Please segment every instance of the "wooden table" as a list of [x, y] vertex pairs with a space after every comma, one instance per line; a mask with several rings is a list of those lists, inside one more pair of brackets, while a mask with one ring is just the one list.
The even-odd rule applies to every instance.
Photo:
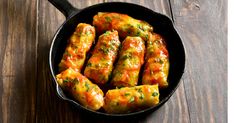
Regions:
[[[46, 0], [1, 0], [0, 3], [0, 123], [13, 123], [26, 122], [30, 123], [35, 122], [55, 123], [59, 122], [63, 123], [67, 122], [71, 123], [76, 122], [112, 122], [102, 119], [93, 121], [92, 117], [85, 117], [76, 109], [66, 102], [59, 99], [55, 93], [55, 89], [50, 78], [48, 59], [48, 53], [51, 40], [55, 32], [65, 19], [61, 13]], [[167, 15], [173, 19], [176, 27], [181, 35], [183, 41], [187, 51], [186, 69], [180, 85], [176, 92], [165, 105], [158, 110], [146, 117], [139, 120], [129, 120], [132, 122], [185, 123], [189, 122], [196, 123], [227, 123], [227, 0], [128, 0], [124, 2], [129, 2], [141, 5], [149, 8], [153, 10]], [[104, 2], [109, 2], [109, 0], [68, 0], [79, 8], [84, 8], [91, 5]], [[120, 121], [124, 123], [130, 121]]]

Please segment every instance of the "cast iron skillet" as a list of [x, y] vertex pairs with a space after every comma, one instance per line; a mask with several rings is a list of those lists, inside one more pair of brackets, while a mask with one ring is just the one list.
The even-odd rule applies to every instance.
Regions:
[[[182, 41], [174, 27], [171, 19], [166, 16], [159, 13], [153, 11], [149, 9], [138, 5], [127, 3], [117, 2], [107, 3], [103, 3], [91, 6], [81, 10], [73, 7], [68, 1], [64, 0], [48, 0], [66, 16], [66, 21], [63, 23], [55, 34], [50, 48], [49, 57], [49, 61], [50, 69], [53, 79], [55, 82], [58, 96], [64, 100], [68, 101], [73, 104], [81, 110], [94, 116], [100, 117], [101, 116], [114, 118], [115, 117], [119, 118], [126, 117], [138, 117], [148, 113], [154, 111], [163, 105], [172, 95], [175, 91], [179, 84], [181, 78], [184, 72], [185, 64], [185, 53]], [[92, 24], [93, 16], [99, 12], [113, 12], [124, 13], [137, 19], [143, 20], [151, 24], [154, 28], [154, 32], [161, 34], [165, 39], [167, 44], [167, 48], [169, 52], [169, 56], [170, 66], [168, 79], [169, 85], [168, 89], [160, 90], [160, 103], [153, 107], [147, 109], [132, 113], [124, 114], [109, 114], [102, 112], [93, 111], [88, 109], [84, 107], [78, 103], [70, 99], [65, 95], [62, 90], [59, 86], [56, 81], [56, 74], [58, 74], [58, 65], [66, 48], [67, 40], [74, 31], [78, 23], [84, 22], [87, 23]]]

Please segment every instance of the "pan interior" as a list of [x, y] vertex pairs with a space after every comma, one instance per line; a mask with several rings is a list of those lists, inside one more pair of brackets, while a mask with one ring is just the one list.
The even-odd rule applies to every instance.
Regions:
[[[74, 31], [78, 23], [87, 23], [92, 24], [93, 16], [100, 12], [115, 12], [127, 14], [132, 17], [138, 19], [143, 20], [147, 22], [154, 27], [154, 32], [155, 32], [161, 35], [165, 38], [167, 44], [167, 48], [169, 52], [169, 56], [170, 66], [168, 79], [169, 87], [163, 90], [160, 90], [160, 101], [159, 105], [145, 110], [140, 112], [133, 113], [125, 115], [126, 116], [130, 115], [139, 114], [143, 112], [158, 108], [168, 100], [178, 86], [180, 80], [184, 71], [185, 63], [185, 54], [183, 44], [170, 19], [164, 15], [155, 12], [151, 10], [141, 6], [127, 3], [104, 3], [102, 4], [98, 4], [84, 9], [78, 12], [73, 16], [65, 21], [61, 27], [56, 34], [51, 47], [50, 60], [53, 76], [55, 80], [55, 74], [58, 74], [58, 65], [61, 59], [67, 44], [67, 40]], [[59, 95], [61, 96], [60, 90]], [[104, 112], [100, 114], [105, 114]]]

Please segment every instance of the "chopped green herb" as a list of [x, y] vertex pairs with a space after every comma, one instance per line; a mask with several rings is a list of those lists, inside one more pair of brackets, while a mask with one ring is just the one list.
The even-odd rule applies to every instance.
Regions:
[[106, 22], [111, 22], [112, 21], [110, 17], [106, 16], [108, 17], [105, 17]]
[[163, 60], [161, 59], [159, 59], [159, 63], [162, 64], [163, 64]]
[[125, 93], [125, 96], [129, 96], [131, 94], [129, 93]]
[[130, 35], [131, 34], [131, 30], [129, 30], [131, 29], [127, 30], [127, 34]]
[[104, 35], [108, 35], [112, 32], [108, 31], [107, 31], [104, 33]]
[[121, 59], [124, 60], [131, 58], [131, 55], [129, 54], [122, 56]]
[[112, 51], [116, 48], [112, 46], [110, 46], [109, 50]]
[[91, 33], [92, 32], [88, 31], [87, 30], [86, 35], [90, 35]]
[[67, 78], [63, 80], [64, 83], [69, 82], [69, 79]]
[[148, 34], [147, 36], [146, 34], [145, 39], [148, 40], [149, 38]]
[[136, 36], [140, 36], [140, 32], [138, 31], [136, 34]]
[[136, 89], [139, 93], [143, 93], [142, 92], [141, 88], [137, 89]]
[[143, 31], [145, 31], [145, 30], [141, 24], [137, 24], [137, 28], [138, 28]]
[[89, 84], [87, 83], [85, 83], [85, 86], [87, 90], [86, 90], [88, 93], [90, 86], [89, 88]]
[[137, 28], [141, 29], [139, 28], [141, 28], [141, 24], [137, 24]]
[[154, 96], [158, 96], [158, 93], [157, 92], [153, 92], [152, 95], [152, 96], [156, 97]]
[[133, 97], [131, 97], [129, 101], [129, 103], [130, 103], [134, 102], [135, 98]]
[[110, 44], [116, 44], [116, 40], [114, 39], [113, 38], [110, 42], [112, 43]]
[[108, 62], [104, 64], [106, 65], [104, 66], [108, 66], [112, 64]]
[[102, 47], [99, 49], [99, 50], [103, 52], [104, 54], [108, 54], [110, 50], [110, 49]]
[[144, 99], [144, 94], [142, 93], [141, 92], [140, 99]]

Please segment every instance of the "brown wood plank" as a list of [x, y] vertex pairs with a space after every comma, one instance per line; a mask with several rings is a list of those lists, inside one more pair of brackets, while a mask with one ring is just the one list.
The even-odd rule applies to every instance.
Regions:
[[168, 0], [105, 0], [105, 2], [125, 2], [132, 3], [144, 6], [145, 7], [149, 8], [157, 12], [165, 14], [169, 16], [171, 16], [169, 4]]
[[178, 29], [183, 39], [186, 48], [187, 54], [187, 59], [186, 70], [185, 75], [183, 80], [186, 93], [186, 98], [188, 102], [190, 116], [191, 122], [198, 123], [211, 123], [215, 122], [220, 123], [227, 123], [227, 1], [225, 0], [171, 0], [172, 9], [175, 22]]
[[0, 123], [13, 123], [28, 122], [30, 123], [35, 121], [35, 110], [36, 88], [36, 68], [37, 60], [36, 47], [37, 43], [36, 34], [36, 0], [22, 0], [18, 1], [12, 0], [2, 0], [0, 3], [0, 105]]
[[[68, 103], [59, 99], [57, 95], [56, 94], [55, 88], [53, 85], [53, 81], [49, 78], [51, 78], [49, 71], [48, 58], [49, 47], [52, 39], [56, 31], [63, 22], [65, 18], [55, 7], [46, 0], [39, 0], [39, 5], [38, 7], [39, 11], [38, 26], [39, 24], [38, 31], [38, 70], [37, 95], [36, 122], [41, 123], [63, 123], [67, 122], [71, 123], [76, 122], [76, 123], [80, 122], [84, 122], [85, 118], [82, 119], [82, 115], [81, 117], [82, 112], [80, 112], [75, 108]], [[88, 1], [68, 0], [75, 6], [79, 8], [83, 8], [90, 5], [98, 3], [103, 1]]]

